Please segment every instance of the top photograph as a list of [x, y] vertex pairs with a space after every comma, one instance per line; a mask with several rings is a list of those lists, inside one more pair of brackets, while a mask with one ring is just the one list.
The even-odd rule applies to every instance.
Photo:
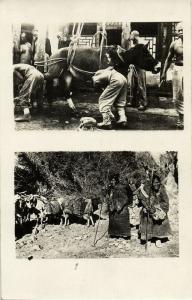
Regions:
[[22, 23], [12, 24], [13, 54], [13, 90], [15, 126], [16, 130], [64, 130], [93, 131], [150, 130], [182, 130], [184, 126], [183, 79], [183, 22], [119, 22], [85, 23], [44, 24]]

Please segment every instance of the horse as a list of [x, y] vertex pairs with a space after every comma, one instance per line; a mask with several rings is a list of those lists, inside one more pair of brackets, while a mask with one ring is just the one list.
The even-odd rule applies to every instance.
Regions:
[[103, 69], [108, 67], [110, 63], [108, 58], [111, 57], [112, 63], [117, 70], [118, 71], [125, 74], [128, 70], [129, 65], [132, 64], [137, 66], [142, 69], [156, 73], [160, 71], [159, 62], [152, 56], [147, 48], [147, 45], [139, 44], [129, 50], [125, 50], [119, 46], [106, 46], [102, 48], [91, 47], [87, 46], [81, 46], [73, 48], [74, 47], [67, 47], [59, 49], [56, 53], [51, 56], [48, 62], [48, 72], [44, 74], [45, 78], [47, 81], [47, 96], [51, 95], [51, 88], [50, 83], [54, 78], [58, 78], [62, 89], [62, 93], [66, 99], [68, 103], [70, 108], [74, 110], [76, 109], [71, 97], [72, 93], [72, 83], [74, 79], [84, 81], [92, 80], [93, 75], [100, 69]]

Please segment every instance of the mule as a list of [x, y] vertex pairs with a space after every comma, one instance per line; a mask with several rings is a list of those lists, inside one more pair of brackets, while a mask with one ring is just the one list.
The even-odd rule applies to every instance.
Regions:
[[48, 200], [44, 197], [37, 195], [31, 195], [30, 199], [26, 203], [27, 206], [29, 210], [30, 214], [35, 214], [36, 218], [36, 223], [35, 227], [39, 227], [38, 226], [40, 222], [41, 227], [43, 224], [43, 222], [46, 218], [45, 209], [47, 201]]
[[94, 226], [93, 213], [93, 206], [92, 199], [82, 198], [76, 198], [67, 196], [66, 198], [60, 198], [56, 200], [59, 202], [63, 212], [63, 216], [65, 221], [64, 225], [67, 226], [69, 226], [71, 217], [74, 216], [78, 217], [78, 218], [86, 220], [87, 227], [89, 227], [91, 223], [93, 227]]
[[157, 73], [160, 71], [157, 60], [152, 56], [145, 45], [139, 44], [129, 50], [125, 50], [119, 46], [107, 46], [102, 48], [82, 47], [73, 48], [67, 47], [59, 49], [56, 53], [51, 56], [48, 65], [48, 71], [45, 75], [45, 79], [47, 80], [47, 96], [51, 95], [51, 87], [49, 83], [51, 81], [55, 78], [59, 78], [60, 85], [62, 88], [62, 93], [67, 100], [70, 107], [75, 111], [75, 107], [71, 98], [72, 90], [72, 83], [74, 79], [78, 80], [85, 81], [91, 80], [93, 76], [99, 69], [103, 69], [108, 67], [110, 63], [109, 58], [111, 58], [113, 64], [117, 70], [125, 75], [127, 73], [129, 65], [132, 64], [137, 66], [143, 69]]
[[28, 199], [26, 195], [16, 195], [17, 197], [15, 201], [15, 223], [22, 226], [25, 222], [30, 221], [30, 212], [28, 207], [27, 204]]

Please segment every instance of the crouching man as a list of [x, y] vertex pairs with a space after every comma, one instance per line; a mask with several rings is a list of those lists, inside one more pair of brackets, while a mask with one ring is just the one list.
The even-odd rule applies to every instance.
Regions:
[[98, 127], [104, 129], [112, 129], [112, 122], [115, 118], [111, 110], [113, 105], [117, 109], [117, 113], [119, 117], [117, 123], [124, 126], [127, 122], [127, 118], [125, 114], [125, 110], [127, 95], [127, 81], [125, 77], [120, 73], [115, 70], [113, 66], [109, 66], [108, 68], [101, 70], [97, 71], [93, 78], [93, 82], [95, 86], [105, 86], [105, 88], [101, 95], [99, 99], [99, 110], [103, 117], [103, 122], [98, 123]]
[[43, 97], [43, 87], [44, 77], [42, 73], [40, 72], [34, 67], [30, 65], [26, 64], [15, 64], [14, 66], [13, 64], [14, 86], [14, 90], [16, 89], [18, 92], [18, 96], [14, 98], [15, 105], [16, 105], [20, 106], [23, 110], [24, 114], [21, 118], [16, 118], [15, 121], [30, 121], [31, 117], [30, 111], [31, 105], [31, 99], [33, 94], [34, 102], [33, 101], [34, 105], [38, 103], [36, 101]]

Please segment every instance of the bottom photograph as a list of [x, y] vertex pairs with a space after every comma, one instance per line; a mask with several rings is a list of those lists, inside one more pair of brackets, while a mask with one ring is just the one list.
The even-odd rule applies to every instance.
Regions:
[[15, 152], [14, 187], [15, 215], [15, 236], [16, 258], [34, 259], [69, 258], [118, 258], [141, 257], [179, 257], [179, 252], [178, 183], [178, 153], [173, 151], [161, 152], [136, 152], [126, 151], [118, 152]]

